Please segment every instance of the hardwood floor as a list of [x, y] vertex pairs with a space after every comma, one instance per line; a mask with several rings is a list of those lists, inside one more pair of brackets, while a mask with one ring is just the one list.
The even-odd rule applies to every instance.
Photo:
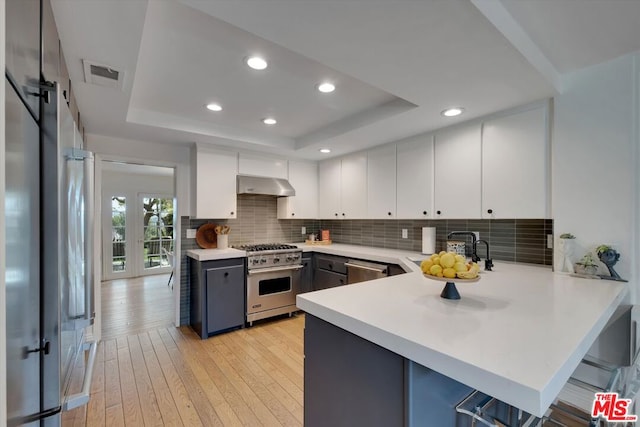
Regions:
[[101, 292], [102, 302], [102, 336], [103, 340], [139, 333], [146, 331], [173, 326], [175, 317], [174, 298], [171, 287], [167, 285], [169, 274], [161, 274], [130, 279], [122, 279], [102, 282]]
[[[104, 340], [99, 345], [91, 389], [91, 400], [87, 406], [63, 413], [63, 426], [217, 426], [300, 426], [303, 422], [303, 346], [304, 314], [290, 318], [261, 322], [251, 327], [201, 340], [189, 327], [165, 327]], [[78, 390], [81, 386], [81, 375], [75, 375], [72, 386]]]

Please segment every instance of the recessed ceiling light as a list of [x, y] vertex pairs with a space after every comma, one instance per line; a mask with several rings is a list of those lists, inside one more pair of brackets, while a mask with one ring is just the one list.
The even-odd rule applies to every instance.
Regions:
[[222, 111], [222, 107], [219, 104], [215, 103], [211, 103], [206, 105], [206, 108], [212, 111], [213, 111], [217, 112]]
[[442, 115], [446, 117], [454, 117], [459, 115], [463, 113], [464, 112], [464, 108], [460, 107], [454, 107], [445, 110], [441, 112], [441, 116]]
[[248, 58], [247, 58], [246, 62], [249, 67], [256, 70], [263, 70], [267, 68], [268, 64], [265, 59], [262, 58], [258, 56], [253, 56]]
[[321, 148], [319, 151], [322, 153], [326, 154], [331, 152], [332, 151], [328, 148]]
[[276, 119], [272, 118], [265, 118], [262, 120], [264, 124], [269, 125], [273, 125], [277, 123]]
[[319, 84], [317, 88], [320, 92], [325, 93], [330, 93], [334, 91], [335, 89], [335, 85], [331, 83], [327, 82], [322, 82], [324, 83]]

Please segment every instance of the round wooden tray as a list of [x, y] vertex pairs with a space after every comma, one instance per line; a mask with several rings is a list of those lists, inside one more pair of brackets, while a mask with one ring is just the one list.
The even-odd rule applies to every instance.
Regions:
[[440, 294], [441, 298], [455, 300], [462, 299], [455, 285], [457, 283], [474, 283], [480, 281], [480, 275], [473, 279], [449, 278], [428, 275], [423, 273], [424, 276], [430, 279], [437, 281], [446, 282], [445, 286]]
[[217, 235], [215, 231], [216, 226], [215, 224], [207, 223], [199, 227], [196, 232], [196, 241], [199, 246], [204, 249], [210, 249], [217, 248]]

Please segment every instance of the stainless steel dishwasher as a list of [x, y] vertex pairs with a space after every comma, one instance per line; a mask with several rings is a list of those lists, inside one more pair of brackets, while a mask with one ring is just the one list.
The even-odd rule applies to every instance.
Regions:
[[380, 264], [351, 259], [345, 264], [347, 268], [347, 283], [350, 284], [376, 279], [388, 276], [388, 265]]

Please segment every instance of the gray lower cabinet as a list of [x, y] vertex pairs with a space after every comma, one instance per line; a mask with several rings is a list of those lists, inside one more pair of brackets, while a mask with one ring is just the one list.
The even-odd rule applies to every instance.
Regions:
[[[470, 427], [477, 424], [471, 417], [456, 413], [456, 406], [472, 393], [473, 389], [465, 385], [307, 313], [305, 317], [304, 342], [304, 427], [350, 427], [355, 426], [380, 427], [407, 426]], [[498, 419], [507, 419], [509, 412], [505, 403], [497, 402], [493, 415]], [[486, 395], [479, 394], [479, 398], [488, 401]]]
[[216, 261], [209, 261], [201, 262], [191, 259], [190, 323], [192, 327], [201, 338], [206, 338], [217, 333], [244, 326], [245, 320], [245, 258]]
[[313, 290], [327, 289], [333, 287], [345, 285], [347, 284], [347, 269], [345, 264], [348, 260], [347, 258], [338, 256], [322, 254], [316, 254], [314, 260], [313, 285]]
[[311, 254], [303, 254], [302, 261], [303, 267], [300, 273], [300, 292], [302, 293], [309, 292], [313, 290], [313, 258]]

